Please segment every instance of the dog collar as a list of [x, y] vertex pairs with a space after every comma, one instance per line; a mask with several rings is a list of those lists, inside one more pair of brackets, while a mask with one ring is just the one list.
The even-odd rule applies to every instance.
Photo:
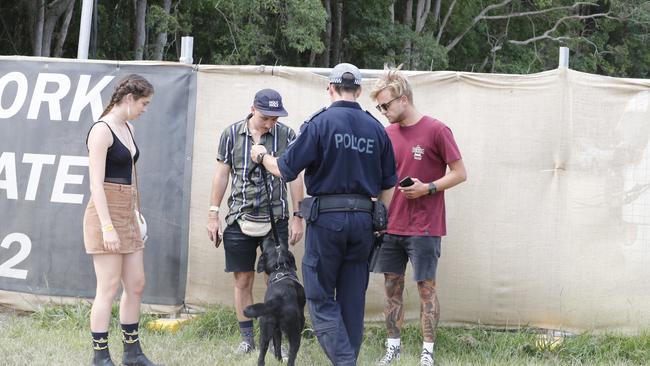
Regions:
[[285, 279], [290, 279], [299, 283], [299, 282], [295, 273], [296, 272], [290, 271], [277, 271], [272, 273], [269, 277], [269, 282], [267, 283], [271, 284], [276, 283]]

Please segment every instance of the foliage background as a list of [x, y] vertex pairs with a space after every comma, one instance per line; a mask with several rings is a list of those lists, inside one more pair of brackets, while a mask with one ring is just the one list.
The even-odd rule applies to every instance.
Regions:
[[[550, 0], [196, 0], [94, 0], [96, 4], [89, 58], [127, 60], [138, 59], [179, 60], [181, 36], [194, 36], [194, 62], [205, 64], [257, 64], [314, 67], [330, 67], [342, 61], [351, 62], [362, 68], [376, 68], [403, 63], [406, 70], [449, 70], [497, 73], [531, 73], [556, 68], [559, 46], [568, 46], [571, 51], [571, 68], [580, 71], [620, 77], [650, 78], [650, 2], [643, 0], [605, 0], [583, 1]], [[82, 0], [14, 0], [0, 2], [0, 54], [67, 57], [76, 58]]]

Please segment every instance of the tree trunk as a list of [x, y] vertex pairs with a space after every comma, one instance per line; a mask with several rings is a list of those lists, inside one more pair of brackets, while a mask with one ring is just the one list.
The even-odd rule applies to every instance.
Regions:
[[332, 54], [332, 66], [341, 62], [342, 36], [343, 12], [343, 0], [337, 0], [336, 7], [335, 22], [335, 26], [333, 32], [333, 36], [334, 42]]
[[[384, 64], [384, 68], [397, 64], [395, 53], [395, 49], [392, 47], [390, 47], [386, 56], [386, 60], [387, 60]], [[396, 0], [392, 0], [389, 6], [390, 22], [391, 23], [390, 27], [390, 31], [394, 33], [395, 25], [395, 4]]]
[[438, 22], [440, 20], [441, 4], [442, 0], [436, 0], [434, 8], [434, 18], [433, 16], [434, 22]]
[[416, 16], [416, 20], [415, 31], [417, 34], [421, 33], [426, 23], [427, 18], [430, 11], [431, 5], [431, 0], [418, 0]]
[[[167, 45], [167, 36], [168, 24], [165, 19], [164, 24], [161, 25], [164, 30], [162, 32], [158, 33], [155, 46], [153, 57], [154, 59], [159, 61], [163, 59], [165, 46]], [[163, 0], [163, 8], [166, 15], [169, 15], [171, 7], [171, 0]]]
[[451, 16], [453, 9], [457, 1], [458, 0], [453, 0], [451, 4], [449, 6], [446, 14], [439, 27], [438, 28], [438, 32], [436, 38], [437, 42], [440, 43], [445, 27], [448, 21]]
[[41, 56], [42, 53], [43, 31], [45, 12], [45, 0], [34, 0], [28, 2], [28, 7], [30, 16], [31, 28], [31, 41], [33, 53], [33, 56]]
[[[405, 6], [404, 19], [403, 24], [410, 30], [412, 30], [412, 24], [413, 16], [412, 18], [413, 8], [413, 0], [408, 0], [405, 2]], [[407, 34], [407, 38], [404, 44], [403, 53], [405, 57], [404, 63], [408, 66], [409, 70], [411, 67], [411, 58], [412, 42], [410, 34]]]
[[315, 67], [315, 63], [317, 54], [313, 49], [310, 51], [310, 55], [308, 63], [308, 67]]
[[42, 41], [41, 56], [48, 57], [51, 55], [51, 43], [58, 20], [67, 10], [70, 5], [74, 0], [55, 0], [48, 4], [45, 10], [45, 19], [42, 31]]
[[56, 23], [59, 17], [54, 17], [53, 15], [49, 14], [46, 16], [43, 28], [42, 43], [41, 56], [46, 57], [50, 56], [51, 45], [51, 41]]
[[331, 46], [332, 42], [332, 17], [331, 0], [323, 0], [323, 6], [325, 9], [327, 14], [326, 27], [324, 38], [325, 51], [323, 53], [321, 59], [320, 66], [325, 68], [330, 67]]
[[[179, 60], [180, 59], [181, 51], [181, 41], [182, 33], [178, 31], [178, 28], [171, 39], [170, 44], [174, 43], [174, 47], [176, 54], [175, 60]], [[179, 7], [181, 0], [176, 0], [171, 8], [175, 9], [173, 11], [174, 16], [178, 17], [179, 15], [178, 7]], [[197, 63], [200, 63], [200, 58], [198, 62], [194, 61]]]
[[98, 0], [93, 0], [93, 8], [92, 23], [90, 35], [90, 59], [97, 59], [98, 37]]
[[57, 42], [54, 50], [53, 57], [62, 57], [62, 50], [64, 43], [66, 39], [69, 26], [72, 16], [74, 8], [75, 0], [70, 0], [67, 8], [64, 15], [64, 19], [60, 26], [59, 31], [57, 37]]
[[133, 0], [134, 4], [135, 12], [135, 22], [134, 57], [135, 60], [143, 60], [144, 51], [146, 36], [145, 21], [147, 4], [147, 0]]

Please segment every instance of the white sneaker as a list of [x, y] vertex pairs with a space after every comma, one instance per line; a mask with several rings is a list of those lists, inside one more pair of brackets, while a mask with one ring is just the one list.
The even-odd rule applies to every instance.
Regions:
[[395, 361], [399, 360], [400, 356], [400, 346], [390, 346], [386, 345], [387, 349], [385, 354], [382, 359], [378, 362], [378, 366], [383, 366], [388, 365]]
[[235, 354], [240, 355], [245, 355], [251, 353], [254, 349], [255, 347], [251, 344], [245, 341], [242, 341], [235, 352]]
[[420, 366], [434, 366], [434, 355], [427, 350], [423, 348], [421, 355], [420, 362]]
[[283, 362], [287, 362], [289, 357], [289, 352], [288, 347], [283, 344], [281, 346], [281, 355]]

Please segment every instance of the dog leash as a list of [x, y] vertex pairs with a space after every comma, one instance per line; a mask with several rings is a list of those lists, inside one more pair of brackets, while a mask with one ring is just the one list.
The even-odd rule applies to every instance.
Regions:
[[[272, 195], [269, 189], [268, 181], [267, 176], [267, 171], [262, 164], [255, 164], [255, 166], [250, 170], [248, 174], [248, 179], [250, 183], [254, 184], [252, 177], [255, 170], [259, 169], [262, 177], [267, 195], [267, 206], [270, 219], [271, 223], [271, 228], [273, 236], [275, 243], [275, 247], [278, 254], [278, 258], [280, 258], [281, 252], [280, 253], [281, 244], [279, 236], [274, 217], [272, 206]], [[278, 267], [279, 269], [279, 262]]]

